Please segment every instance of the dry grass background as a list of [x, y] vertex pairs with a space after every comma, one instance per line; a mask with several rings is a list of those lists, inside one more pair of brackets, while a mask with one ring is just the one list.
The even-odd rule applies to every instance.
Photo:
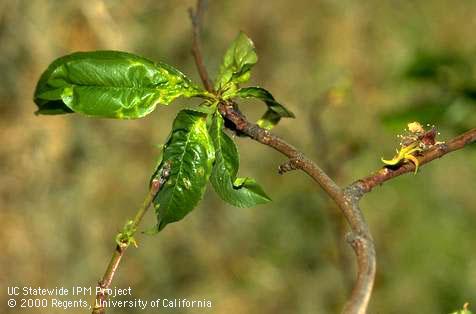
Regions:
[[[56, 116], [35, 116], [32, 96], [37, 78], [52, 60], [75, 50], [120, 49], [170, 63], [198, 82], [190, 52], [191, 38], [187, 10], [195, 1], [5, 1], [0, 3], [0, 211], [2, 250], [0, 257], [0, 306], [7, 304], [6, 286], [72, 287], [94, 285], [106, 267], [113, 244], [113, 236], [141, 202], [161, 144], [167, 136], [173, 117], [184, 101], [160, 108], [144, 119], [132, 121], [89, 119], [78, 115]], [[297, 114], [297, 120], [285, 120], [275, 131], [317, 161], [325, 159], [327, 165], [334, 167], [339, 183], [345, 184], [380, 167], [379, 156], [391, 154], [396, 145], [395, 134], [382, 127], [381, 114], [405, 105], [411, 96], [422, 92], [419, 87], [401, 81], [400, 74], [417, 49], [452, 50], [475, 56], [476, 1], [336, 1], [316, 0], [274, 1], [210, 1], [202, 40], [209, 70], [215, 74], [226, 46], [241, 29], [255, 41], [260, 60], [254, 70], [253, 82], [265, 87]], [[129, 249], [114, 284], [133, 288], [133, 297], [151, 300], [158, 298], [211, 299], [213, 309], [175, 309], [164, 313], [337, 313], [349, 290], [345, 283], [354, 272], [352, 263], [342, 270], [338, 259], [342, 248], [344, 257], [352, 258], [350, 248], [335, 240], [336, 221], [325, 195], [301, 172], [278, 176], [276, 171], [283, 158], [267, 148], [240, 137], [241, 174], [255, 176], [274, 200], [271, 204], [250, 209], [238, 209], [224, 205], [210, 188], [201, 204], [184, 221], [168, 226], [159, 236], [139, 236], [139, 249]], [[450, 155], [422, 169], [418, 176], [404, 176], [386, 184], [365, 198], [363, 206], [377, 245], [378, 275], [369, 313], [447, 313], [468, 301], [476, 307], [476, 152], [472, 149]], [[4, 309], [3, 313], [86, 313], [82, 310], [29, 309]], [[250, 117], [258, 117], [263, 110], [262, 104], [251, 102], [241, 106]], [[444, 139], [455, 135], [451, 128], [441, 130]], [[143, 228], [156, 222], [149, 212]], [[135, 313], [140, 311], [115, 309], [108, 313]], [[329, 89], [336, 90], [333, 97], [323, 97]], [[325, 155], [320, 149], [323, 141], [329, 146]], [[347, 147], [359, 147], [348, 153]], [[346, 161], [337, 160], [344, 153]]]

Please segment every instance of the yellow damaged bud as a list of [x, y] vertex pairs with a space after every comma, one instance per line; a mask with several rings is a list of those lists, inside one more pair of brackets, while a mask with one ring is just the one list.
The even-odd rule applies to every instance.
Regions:
[[408, 162], [415, 164], [415, 174], [417, 173], [419, 166], [419, 161], [416, 156], [420, 153], [428, 150], [437, 144], [441, 144], [443, 142], [436, 142], [436, 136], [438, 133], [435, 126], [427, 125], [430, 129], [426, 130], [419, 122], [415, 121], [407, 124], [407, 129], [403, 135], [396, 135], [400, 140], [400, 144], [401, 148], [396, 150], [396, 154], [392, 159], [388, 160], [381, 158], [383, 163], [390, 166], [394, 166]]
[[418, 170], [419, 165], [419, 161], [418, 160], [413, 154], [417, 153], [422, 151], [422, 150], [419, 146], [419, 142], [415, 142], [407, 146], [402, 147], [399, 151], [397, 148], [397, 155], [394, 156], [391, 160], [387, 160], [382, 157], [381, 160], [384, 164], [393, 166], [396, 165], [407, 162], [411, 162], [415, 165], [415, 169], [414, 174], [416, 174]]

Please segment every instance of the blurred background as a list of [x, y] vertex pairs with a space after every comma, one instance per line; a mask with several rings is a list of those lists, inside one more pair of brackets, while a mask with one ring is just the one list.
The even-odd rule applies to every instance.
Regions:
[[[88, 313], [82, 309], [7, 309], [7, 286], [59, 287], [94, 286], [104, 272], [114, 245], [114, 236], [143, 200], [159, 149], [169, 133], [173, 117], [187, 103], [180, 100], [140, 120], [128, 121], [89, 119], [79, 115], [35, 116], [32, 95], [41, 72], [56, 58], [70, 52], [101, 49], [124, 50], [174, 65], [194, 80], [199, 82], [190, 52], [191, 34], [187, 10], [195, 1], [58, 1], [0, 1], [0, 212], [2, 247], [0, 258], [0, 303], [4, 313]], [[224, 50], [241, 29], [254, 40], [260, 60], [253, 70], [252, 83], [264, 87], [296, 114], [296, 120], [284, 119], [274, 131], [316, 161], [343, 186], [380, 168], [380, 156], [391, 157], [398, 144], [397, 137], [411, 120], [437, 125], [442, 141], [476, 126], [476, 1], [345, 1], [315, 0], [273, 1], [209, 1], [203, 34], [203, 48], [210, 74], [216, 74]], [[293, 172], [278, 176], [277, 167], [285, 160], [279, 154], [246, 138], [237, 138], [241, 154], [240, 175], [255, 177], [273, 199], [271, 204], [245, 210], [228, 206], [209, 188], [199, 206], [180, 223], [171, 224], [156, 236], [138, 235], [139, 248], [128, 250], [113, 285], [132, 288], [132, 299], [182, 298], [212, 301], [212, 309], [160, 309], [165, 313], [338, 313], [348, 295], [355, 273], [352, 250], [343, 239], [345, 224], [327, 196], [303, 173]], [[376, 243], [378, 271], [369, 313], [450, 313], [468, 302], [476, 309], [476, 150], [474, 145], [423, 167], [417, 175], [405, 175], [384, 184], [363, 198], [362, 205]], [[261, 103], [247, 102], [240, 106], [250, 119], [257, 119], [265, 109]], [[151, 210], [142, 225], [144, 230], [156, 223]], [[137, 313], [140, 309], [110, 309], [108, 313]]]

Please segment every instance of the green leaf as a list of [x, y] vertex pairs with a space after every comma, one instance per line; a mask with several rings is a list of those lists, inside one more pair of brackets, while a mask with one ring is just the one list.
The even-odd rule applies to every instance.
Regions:
[[239, 155], [236, 147], [233, 141], [223, 130], [224, 121], [220, 114], [216, 114], [213, 120], [210, 132], [215, 149], [215, 162], [210, 179], [210, 181], [215, 190], [223, 200], [237, 207], [251, 207], [260, 204], [268, 203], [271, 200], [253, 178], [236, 178], [239, 166]]
[[253, 42], [251, 40], [247, 35], [242, 32], [240, 32], [228, 49], [224, 56], [217, 79], [215, 83], [215, 89], [220, 90], [232, 88], [239, 83], [243, 83], [249, 80], [252, 66], [256, 63], [258, 59]]
[[160, 173], [160, 170], [166, 162], [171, 162], [171, 166], [170, 175], [166, 183], [157, 195], [154, 201], [154, 204], [158, 218], [158, 230], [162, 230], [167, 224], [183, 219], [197, 204], [202, 197], [211, 172], [214, 159], [214, 148], [206, 125], [207, 115], [198, 111], [186, 110], [182, 110], [178, 114], [173, 124], [172, 132], [167, 142], [164, 147], [161, 164], [155, 174]]
[[291, 118], [295, 118], [295, 116], [292, 112], [276, 101], [272, 95], [266, 90], [262, 88], [258, 87], [248, 87], [246, 88], [242, 88], [237, 92], [236, 96], [243, 98], [256, 98], [261, 100], [265, 102], [268, 107], [268, 109], [258, 122], [257, 122], [259, 126], [268, 130], [272, 128], [279, 122], [281, 118], [286, 117]]
[[37, 114], [57, 114], [75, 112], [91, 116], [124, 119], [131, 119], [140, 118], [152, 112], [158, 103], [166, 105], [179, 96], [191, 97], [205, 94], [191, 83], [189, 79], [176, 69], [164, 63], [155, 63], [149, 60], [129, 53], [114, 51], [95, 51], [93, 52], [78, 52], [59, 58], [52, 63], [39, 79], [34, 96], [34, 100], [38, 107]]

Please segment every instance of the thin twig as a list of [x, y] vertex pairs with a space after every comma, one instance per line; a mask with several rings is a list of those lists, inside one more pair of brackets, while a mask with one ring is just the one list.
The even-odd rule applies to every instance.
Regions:
[[[422, 154], [422, 156], [417, 156], [420, 166], [421, 166], [443, 156], [448, 153], [458, 150], [476, 141], [476, 127], [444, 143], [433, 145], [435, 146]], [[389, 180], [400, 175], [415, 171], [415, 165], [411, 163], [406, 163], [396, 169], [383, 168], [369, 176], [361, 179], [353, 183], [354, 186], [358, 186], [365, 193], [370, 192], [375, 186], [380, 185]]]
[[[318, 183], [321, 187], [336, 203], [349, 224], [351, 231], [347, 238], [355, 253], [357, 261], [357, 278], [350, 297], [344, 306], [343, 313], [348, 314], [362, 314], [366, 313], [375, 278], [376, 268], [376, 262], [375, 249], [372, 237], [359, 205], [359, 201], [365, 193], [370, 191], [374, 186], [397, 176], [414, 170], [414, 166], [410, 164], [405, 164], [393, 172], [388, 169], [382, 170], [376, 174], [355, 182], [343, 190], [317, 165], [294, 147], [282, 139], [257, 125], [249, 122], [243, 114], [237, 110], [232, 102], [222, 102], [217, 106], [221, 114], [228, 122], [228, 127], [239, 134], [243, 134], [260, 143], [273, 148], [290, 159], [279, 169], [284, 172], [295, 169], [302, 170]], [[450, 141], [445, 145], [439, 145], [426, 153], [418, 159], [422, 165], [442, 156], [447, 153], [460, 149], [476, 140], [476, 128], [466, 133]], [[193, 31], [193, 47], [192, 51], [200, 76], [205, 87], [208, 91], [212, 92], [200, 48], [200, 19], [191, 11]], [[196, 12], [203, 14], [203, 1], [198, 0]]]
[[[250, 123], [231, 103], [221, 102], [218, 108], [223, 117], [234, 125], [233, 130], [246, 135], [251, 138], [280, 152], [289, 158], [289, 166], [295, 169], [301, 169], [314, 179], [336, 203], [343, 213], [350, 226], [353, 233], [353, 247], [357, 257], [359, 273], [351, 298], [347, 302], [345, 313], [365, 313], [373, 285], [375, 274], [375, 255], [373, 241], [366, 223], [358, 206], [351, 201], [346, 193], [317, 165], [294, 147], [275, 135], [255, 124]], [[200, 48], [200, 18], [196, 18], [203, 13], [203, 1], [197, 0], [196, 14], [191, 13], [193, 32], [193, 47], [192, 51], [199, 74], [206, 89], [212, 92]]]
[[353, 313], [360, 314], [365, 313], [368, 305], [375, 277], [376, 267], [376, 260], [374, 244], [370, 231], [359, 207], [358, 202], [360, 195], [356, 194], [353, 189], [342, 189], [316, 164], [302, 153], [282, 139], [267, 130], [261, 128], [257, 125], [249, 122], [241, 113], [235, 110], [233, 105], [221, 103], [218, 107], [223, 117], [234, 125], [235, 130], [248, 136], [258, 142], [273, 148], [289, 158], [287, 164], [292, 163], [292, 168], [302, 170], [317, 182], [321, 187], [334, 201], [340, 209], [347, 221], [351, 229], [351, 233], [348, 237], [349, 241], [353, 248], [356, 255], [358, 272], [357, 279], [354, 285], [351, 296], [346, 303], [343, 312], [347, 314]]
[[192, 53], [194, 57], [196, 66], [202, 82], [205, 88], [209, 92], [213, 92], [213, 86], [208, 74], [206, 67], [204, 63], [203, 58], [201, 51], [200, 35], [201, 29], [200, 25], [206, 8], [206, 0], [198, 0], [197, 5], [194, 11], [191, 7], [189, 10], [190, 17], [192, 24]]
[[[359, 202], [363, 195], [371, 191], [375, 186], [383, 184], [384, 182], [403, 174], [415, 171], [415, 165], [411, 163], [405, 163], [397, 169], [383, 168], [369, 176], [354, 182], [345, 189], [345, 193], [350, 200], [350, 204], [358, 211]], [[365, 249], [366, 241], [361, 242], [361, 239], [350, 236], [348, 239], [356, 252], [358, 260], [358, 274], [357, 283], [354, 287], [351, 299], [357, 299], [366, 300], [362, 303], [368, 303], [371, 293], [371, 286], [365, 284], [374, 274], [369, 274], [364, 271], [369, 270], [375, 271], [375, 255], [375, 250], [372, 248]], [[450, 140], [446, 143], [438, 144], [418, 157], [420, 167], [451, 152], [464, 148], [466, 146], [476, 142], [476, 127]], [[344, 313], [365, 313], [365, 309], [360, 309], [349, 301], [344, 309]]]
[[[220, 110], [223, 116], [233, 124], [236, 130], [265, 145], [272, 147], [289, 158], [287, 164], [291, 163], [293, 168], [302, 170], [312, 177], [337, 204], [348, 222], [352, 232], [347, 238], [355, 252], [357, 259], [358, 274], [351, 296], [344, 308], [343, 313], [365, 313], [369, 302], [375, 277], [376, 265], [375, 249], [370, 232], [358, 204], [361, 197], [375, 186], [402, 174], [414, 171], [414, 164], [407, 163], [395, 170], [384, 168], [373, 175], [357, 181], [342, 191], [331, 178], [312, 161], [307, 158], [294, 147], [275, 135], [247, 121], [243, 115], [235, 110], [232, 105], [220, 104]], [[476, 129], [473, 129], [443, 144], [438, 144], [418, 158], [421, 166], [446, 154], [459, 149], [476, 141]]]
[[128, 235], [128, 239], [124, 239], [117, 244], [111, 258], [106, 270], [102, 278], [98, 283], [98, 289], [92, 314], [104, 314], [106, 310], [105, 304], [108, 295], [107, 292], [110, 286], [124, 254], [130, 244], [135, 242], [132, 238], [137, 228], [154, 199], [166, 181], [170, 173], [170, 163], [165, 163], [160, 176], [152, 181], [149, 191], [143, 202], [142, 206], [139, 208], [130, 224], [128, 224], [128, 229], [132, 232]]

